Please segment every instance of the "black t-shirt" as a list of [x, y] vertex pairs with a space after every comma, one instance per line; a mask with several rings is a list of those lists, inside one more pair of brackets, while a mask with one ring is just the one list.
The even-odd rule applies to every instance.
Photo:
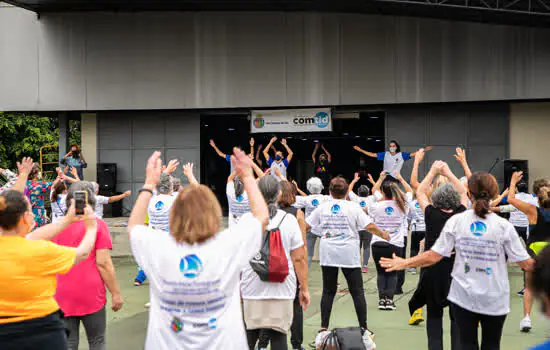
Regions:
[[433, 246], [440, 235], [442, 230], [446, 224], [447, 220], [456, 214], [466, 211], [466, 206], [465, 208], [462, 204], [459, 208], [452, 212], [448, 213], [436, 208], [432, 205], [428, 205], [425, 210], [426, 235], [425, 236], [425, 251], [429, 250]]
[[537, 208], [537, 221], [536, 225], [530, 225], [530, 229], [528, 243], [529, 244], [536, 242], [542, 242], [546, 241], [550, 239], [550, 209], [545, 209]]
[[329, 177], [329, 173], [330, 163], [328, 160], [321, 162], [318, 159], [317, 161], [314, 165], [314, 172], [316, 176], [322, 179], [324, 178], [328, 178]]

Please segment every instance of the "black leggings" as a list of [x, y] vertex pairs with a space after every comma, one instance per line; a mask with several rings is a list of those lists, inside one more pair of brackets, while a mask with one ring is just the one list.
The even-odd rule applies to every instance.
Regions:
[[397, 272], [386, 272], [385, 269], [380, 266], [380, 260], [382, 257], [391, 258], [393, 254], [400, 255], [401, 253], [401, 248], [390, 244], [386, 242], [376, 242], [371, 246], [373, 258], [375, 260], [377, 272], [377, 284], [380, 300], [388, 299], [389, 300], [393, 300], [393, 299], [397, 285]]
[[[397, 281], [395, 290], [395, 294], [403, 294], [403, 290], [402, 288], [404, 284], [405, 280], [405, 270], [400, 270], [402, 271], [397, 271]], [[401, 257], [402, 258], [406, 258], [406, 250], [408, 238], [404, 236], [404, 247], [401, 248], [397, 247], [397, 256]]]
[[[528, 241], [527, 228], [525, 227], [520, 227], [514, 226], [516, 231], [521, 239], [523, 239], [524, 242], [527, 247], [528, 252], [529, 250], [528, 245]], [[524, 270], [523, 275], [523, 283], [525, 289], [526, 281], [526, 275]]]
[[415, 257], [413, 256], [419, 255], [418, 254], [420, 250], [420, 243], [425, 237], [425, 231], [412, 231], [411, 236], [411, 240], [410, 257]]
[[[443, 307], [435, 304], [428, 301], [427, 306], [427, 315], [426, 328], [428, 340], [428, 350], [443, 350]], [[454, 317], [453, 310], [451, 309], [449, 314], [451, 323], [451, 350], [461, 350], [457, 343], [458, 337], [458, 330], [456, 326], [456, 321]]]
[[58, 312], [41, 318], [18, 322], [5, 324], [0, 324], [0, 349], [5, 350], [65, 350], [68, 348], [67, 337], [67, 332], [61, 319]]
[[[348, 288], [353, 300], [355, 309], [359, 324], [359, 326], [365, 329], [367, 328], [367, 308], [363, 285], [362, 273], [360, 268], [341, 268], [347, 282]], [[334, 298], [337, 291], [338, 267], [325, 266], [321, 266], [322, 270], [323, 285], [323, 289], [321, 301], [321, 327], [328, 329]]]
[[288, 350], [286, 334], [276, 331], [276, 330], [264, 328], [265, 329], [254, 329], [246, 331], [248, 345], [250, 350], [254, 350], [256, 344], [259, 339], [258, 349], [267, 348], [267, 343], [270, 342], [272, 350]]
[[303, 310], [300, 304], [299, 299], [299, 285], [297, 287], [296, 295], [293, 304], [293, 318], [290, 330], [291, 332], [291, 344], [294, 349], [300, 349], [303, 342]]
[[457, 328], [460, 347], [461, 350], [479, 350], [478, 337], [478, 323], [481, 323], [482, 335], [482, 339], [481, 350], [499, 350], [501, 337], [506, 315], [498, 316], [491, 316], [476, 313], [466, 310], [455, 304], [451, 303], [451, 311], [454, 315]]

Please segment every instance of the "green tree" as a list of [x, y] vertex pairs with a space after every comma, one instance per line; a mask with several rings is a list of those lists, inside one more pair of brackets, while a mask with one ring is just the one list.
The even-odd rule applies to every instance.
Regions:
[[[26, 156], [32, 157], [36, 162], [40, 162], [40, 147], [48, 145], [53, 145], [57, 148], [59, 132], [58, 127], [58, 123], [56, 118], [46, 117], [33, 114], [19, 113], [6, 113], [0, 112], [0, 167], [14, 169], [17, 161]], [[47, 159], [43, 161], [57, 161], [57, 156]], [[48, 153], [57, 153], [57, 149], [49, 149]]]

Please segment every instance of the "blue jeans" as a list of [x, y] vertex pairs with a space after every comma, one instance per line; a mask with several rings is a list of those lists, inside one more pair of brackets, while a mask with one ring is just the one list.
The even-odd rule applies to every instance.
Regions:
[[315, 246], [316, 242], [319, 237], [315, 235], [310, 232], [306, 232], [306, 240], [308, 256], [308, 268], [310, 267], [314, 254]]
[[147, 277], [144, 271], [139, 267], [138, 268], [138, 273], [135, 278], [135, 281], [138, 281], [140, 283], [144, 283], [147, 278]]

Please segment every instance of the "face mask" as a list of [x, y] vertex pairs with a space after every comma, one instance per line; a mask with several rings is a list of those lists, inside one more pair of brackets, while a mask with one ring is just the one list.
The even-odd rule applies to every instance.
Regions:
[[397, 151], [397, 147], [390, 147], [389, 150], [391, 153], [395, 153]]
[[276, 155], [275, 159], [278, 161], [279, 161], [283, 158], [279, 155]]

